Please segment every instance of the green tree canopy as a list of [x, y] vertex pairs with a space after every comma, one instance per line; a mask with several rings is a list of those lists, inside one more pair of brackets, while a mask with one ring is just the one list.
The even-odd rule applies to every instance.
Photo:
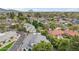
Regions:
[[41, 42], [33, 46], [32, 50], [35, 51], [52, 51], [53, 49], [53, 45], [52, 47], [51, 43], [48, 43], [44, 41], [41, 41]]
[[51, 29], [55, 29], [57, 26], [55, 22], [53, 21], [52, 20], [49, 24]]

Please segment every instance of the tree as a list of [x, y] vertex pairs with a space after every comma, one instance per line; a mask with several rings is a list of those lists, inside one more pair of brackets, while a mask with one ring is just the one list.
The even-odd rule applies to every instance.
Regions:
[[59, 39], [57, 40], [58, 50], [62, 51], [66, 51], [69, 50], [70, 47], [69, 46], [70, 42], [69, 39], [65, 38], [61, 39]]
[[71, 37], [70, 46], [70, 50], [73, 51], [79, 51], [79, 36], [73, 36], [75, 37]]
[[52, 51], [53, 49], [53, 45], [52, 47], [51, 43], [48, 43], [44, 41], [41, 41], [41, 42], [33, 46], [32, 50], [35, 51]]
[[38, 26], [37, 31], [41, 33], [41, 34], [46, 36], [47, 34], [47, 30], [41, 27], [39, 27]]
[[24, 13], [19, 12], [17, 17], [19, 22], [20, 23], [24, 23], [28, 22], [28, 19], [22, 14]]
[[3, 45], [0, 41], [0, 47]]
[[57, 25], [56, 24], [54, 21], [51, 21], [50, 24], [49, 24], [51, 29], [55, 29]]
[[9, 14], [9, 18], [14, 19], [15, 15], [14, 12], [10, 12]]
[[0, 30], [3, 32], [7, 31], [7, 29], [6, 24], [0, 24]]
[[18, 19], [20, 20], [24, 20], [25, 18], [21, 12], [19, 12], [18, 15]]
[[18, 14], [18, 18], [20, 16], [24, 16], [23, 15], [20, 11]]
[[57, 41], [55, 40], [57, 40], [56, 36], [50, 35], [52, 34], [47, 34], [46, 36], [49, 41], [50, 41], [53, 46], [53, 48], [57, 50], [57, 47], [59, 46], [56, 45]]
[[11, 25], [10, 28], [13, 29], [17, 30], [18, 31], [22, 31], [26, 32], [26, 30], [23, 26], [23, 24], [14, 24], [16, 25]]
[[0, 18], [1, 20], [6, 19], [6, 16], [0, 16]]
[[69, 29], [74, 30], [79, 30], [79, 25], [73, 25], [69, 27]]
[[41, 18], [41, 14], [38, 12], [36, 12], [35, 15], [35, 17], [39, 18], [40, 16]]
[[48, 38], [49, 40], [53, 46], [54, 49], [60, 51], [64, 51], [69, 50], [70, 46], [69, 47], [70, 41], [70, 39], [66, 38], [64, 38], [60, 39], [62, 38], [59, 39], [55, 36], [48, 34], [47, 36], [47, 40]]
[[35, 27], [36, 29], [38, 26], [38, 22], [35, 20], [34, 19], [32, 23]]
[[42, 23], [37, 21], [38, 20], [33, 20], [32, 25], [36, 26], [34, 27], [36, 28], [40, 27], [45, 28], [43, 24]]

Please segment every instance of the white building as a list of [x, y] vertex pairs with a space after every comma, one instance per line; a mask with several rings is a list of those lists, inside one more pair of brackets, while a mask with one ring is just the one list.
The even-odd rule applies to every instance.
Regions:
[[0, 34], [0, 42], [7, 42], [12, 38], [10, 37], [15, 37], [13, 38], [18, 39], [20, 35], [17, 34], [16, 31], [7, 31], [9, 32], [1, 33]]
[[47, 38], [39, 33], [32, 33], [34, 34], [30, 34], [24, 39], [22, 47], [22, 50], [26, 49], [24, 50], [32, 49], [33, 45], [41, 42], [41, 41], [50, 42], [46, 39]]
[[26, 27], [26, 31], [33, 32], [33, 33], [37, 31], [36, 30], [34, 26], [28, 23], [26, 23], [27, 24], [24, 24], [25, 29]]

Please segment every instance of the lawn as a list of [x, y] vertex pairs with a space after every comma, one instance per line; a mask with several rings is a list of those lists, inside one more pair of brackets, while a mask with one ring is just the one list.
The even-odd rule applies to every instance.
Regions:
[[13, 42], [10, 43], [4, 47], [0, 49], [0, 51], [6, 51], [12, 46]]

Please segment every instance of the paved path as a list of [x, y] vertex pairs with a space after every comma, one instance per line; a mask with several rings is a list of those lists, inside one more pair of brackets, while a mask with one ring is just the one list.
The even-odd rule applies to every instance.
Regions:
[[21, 35], [17, 41], [15, 42], [13, 46], [9, 51], [19, 51], [19, 48], [20, 50], [22, 43], [23, 45], [23, 41], [25, 37], [25, 36], [24, 32], [18, 32], [20, 33], [17, 33]]

